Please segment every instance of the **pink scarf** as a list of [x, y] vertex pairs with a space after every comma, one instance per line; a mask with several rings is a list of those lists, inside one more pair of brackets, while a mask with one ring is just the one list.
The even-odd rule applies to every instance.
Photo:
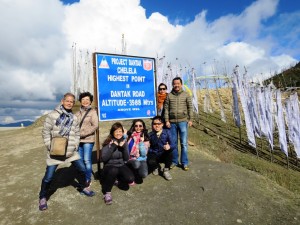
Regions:
[[[131, 150], [129, 148], [130, 154], [130, 158], [128, 159], [136, 159], [140, 156], [139, 151], [139, 144], [141, 137], [140, 138], [141, 133], [138, 133], [134, 131], [131, 136], [129, 140], [128, 139], [128, 144], [130, 147], [132, 144]], [[131, 142], [133, 141], [133, 146], [132, 143]]]

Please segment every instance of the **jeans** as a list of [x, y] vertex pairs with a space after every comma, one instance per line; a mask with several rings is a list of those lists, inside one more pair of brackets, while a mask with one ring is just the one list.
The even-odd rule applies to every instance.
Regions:
[[178, 159], [178, 133], [179, 135], [181, 147], [181, 153], [180, 162], [182, 166], [187, 166], [188, 164], [188, 150], [187, 143], [188, 131], [187, 126], [188, 128], [188, 123], [184, 121], [185, 122], [171, 123], [171, 127], [170, 129], [173, 140], [175, 144], [175, 148], [172, 152], [173, 156], [172, 163], [177, 165], [179, 164]]
[[[59, 165], [52, 165], [46, 167], [46, 171], [44, 176], [42, 180], [41, 189], [39, 195], [39, 197], [40, 199], [46, 197], [50, 184], [53, 178], [55, 172], [58, 166]], [[82, 188], [82, 189], [86, 186], [85, 171], [85, 167], [82, 160], [76, 160], [70, 163], [75, 166], [79, 174], [78, 183], [79, 181], [80, 188]]]
[[145, 178], [148, 174], [148, 168], [147, 161], [130, 160], [127, 163], [127, 165], [137, 171], [138, 175], [142, 178]]
[[85, 166], [86, 172], [86, 178], [89, 183], [91, 181], [92, 173], [92, 152], [94, 144], [95, 143], [80, 143], [78, 150], [78, 152]]

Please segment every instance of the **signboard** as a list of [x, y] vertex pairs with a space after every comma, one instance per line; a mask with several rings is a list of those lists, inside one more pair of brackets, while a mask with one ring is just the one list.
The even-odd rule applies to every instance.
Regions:
[[99, 53], [95, 53], [97, 85], [99, 118], [100, 121], [125, 119], [146, 118], [150, 118], [156, 115], [156, 100], [155, 75], [154, 71], [155, 67], [155, 58], [136, 57], [132, 56], [118, 55]]

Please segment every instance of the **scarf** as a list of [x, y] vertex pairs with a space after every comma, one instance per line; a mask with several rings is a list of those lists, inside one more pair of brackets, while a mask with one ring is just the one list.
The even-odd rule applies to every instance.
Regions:
[[90, 104], [89, 106], [85, 107], [80, 107], [80, 111], [83, 112], [87, 111], [87, 110], [92, 108]]
[[162, 94], [158, 93], [157, 95], [157, 99], [158, 109], [162, 109], [163, 108], [163, 104], [168, 94], [166, 93]]
[[140, 138], [141, 140], [140, 135], [142, 133], [138, 133], [134, 131], [131, 136], [128, 142], [129, 152], [130, 158], [128, 159], [134, 159], [138, 158], [140, 154], [139, 153], [139, 148]]
[[61, 104], [60, 109], [62, 112], [58, 118], [57, 118], [56, 122], [56, 126], [58, 126], [60, 130], [59, 129], [59, 133], [61, 136], [65, 136], [69, 135], [73, 121], [74, 121], [73, 113], [71, 112], [67, 112], [63, 106]]

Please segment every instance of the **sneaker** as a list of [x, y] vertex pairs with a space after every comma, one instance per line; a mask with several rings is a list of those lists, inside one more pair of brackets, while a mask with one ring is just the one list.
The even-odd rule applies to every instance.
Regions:
[[166, 180], [171, 180], [172, 178], [171, 174], [169, 173], [169, 169], [168, 168], [164, 168], [164, 170], [163, 175]]
[[110, 192], [107, 192], [104, 196], [103, 198], [106, 205], [108, 205], [112, 204], [112, 197]]
[[186, 165], [184, 165], [183, 168], [184, 171], [188, 171], [189, 169], [190, 168]]
[[178, 166], [176, 165], [178, 164], [172, 163], [170, 167], [170, 169], [172, 169]]
[[117, 186], [119, 185], [119, 181], [117, 180], [115, 180], [114, 185]]
[[90, 187], [88, 187], [84, 188], [81, 192], [81, 194], [83, 194], [89, 197], [93, 197], [95, 194], [96, 193], [88, 188]]
[[153, 175], [157, 176], [159, 173], [159, 171], [157, 167], [152, 173]]
[[136, 183], [134, 181], [128, 184], [130, 186], [134, 186]]
[[90, 188], [91, 186], [91, 180], [87, 180], [86, 183], [86, 187]]
[[47, 202], [46, 198], [43, 198], [39, 200], [39, 210], [42, 211], [46, 210], [48, 208], [47, 203]]

